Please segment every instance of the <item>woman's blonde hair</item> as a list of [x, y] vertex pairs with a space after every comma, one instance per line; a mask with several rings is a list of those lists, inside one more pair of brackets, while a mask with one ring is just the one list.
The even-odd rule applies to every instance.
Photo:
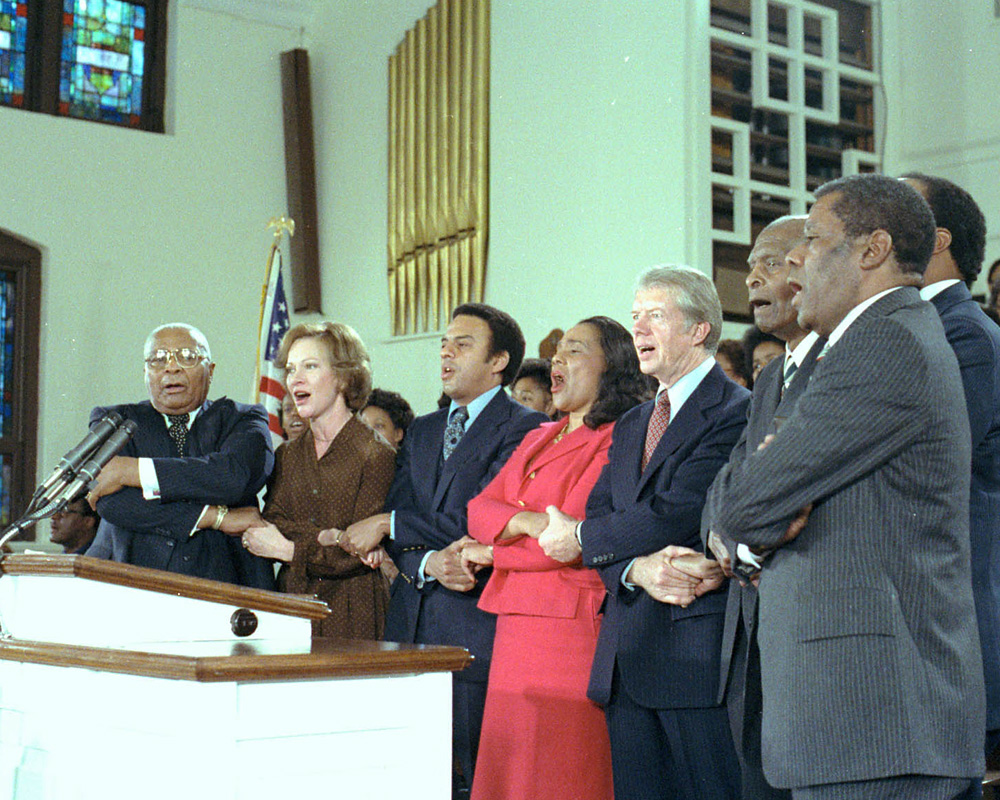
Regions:
[[343, 323], [326, 321], [318, 323], [301, 323], [289, 329], [283, 338], [277, 358], [277, 364], [282, 370], [286, 367], [288, 355], [292, 345], [300, 339], [313, 338], [322, 343], [329, 357], [330, 365], [334, 370], [341, 385], [341, 391], [348, 407], [355, 412], [363, 409], [371, 392], [372, 380], [369, 357], [361, 339], [354, 329]]

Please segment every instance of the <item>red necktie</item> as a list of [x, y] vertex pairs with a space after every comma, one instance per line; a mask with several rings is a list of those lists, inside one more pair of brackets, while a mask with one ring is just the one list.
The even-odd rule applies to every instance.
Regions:
[[649, 422], [642, 461], [642, 469], [645, 470], [659, 442], [667, 428], [670, 420], [670, 404], [667, 390], [662, 390], [657, 398], [654, 409]]

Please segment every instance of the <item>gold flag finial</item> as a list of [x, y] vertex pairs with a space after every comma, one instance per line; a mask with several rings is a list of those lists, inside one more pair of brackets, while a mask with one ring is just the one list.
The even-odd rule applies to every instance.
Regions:
[[294, 219], [284, 216], [279, 217], [274, 217], [269, 220], [267, 224], [267, 228], [275, 228], [274, 236], [277, 243], [282, 238], [283, 232], [287, 230], [290, 236], [294, 236], [295, 227], [295, 223]]

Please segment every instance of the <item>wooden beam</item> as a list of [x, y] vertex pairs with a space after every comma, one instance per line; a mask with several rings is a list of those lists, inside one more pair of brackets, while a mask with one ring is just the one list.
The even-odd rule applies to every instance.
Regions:
[[304, 49], [294, 49], [281, 54], [281, 77], [284, 130], [288, 213], [295, 221], [295, 235], [290, 238], [291, 279], [293, 308], [297, 312], [321, 312], [321, 285], [320, 281], [315, 159], [308, 52]]

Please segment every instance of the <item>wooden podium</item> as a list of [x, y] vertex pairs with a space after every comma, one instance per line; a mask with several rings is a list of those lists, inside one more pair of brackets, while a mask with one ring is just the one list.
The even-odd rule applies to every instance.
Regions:
[[[154, 800], [272, 800], [279, 796], [357, 798], [409, 797], [442, 800], [451, 796], [451, 672], [463, 669], [472, 659], [464, 649], [339, 640], [310, 640], [311, 620], [329, 613], [323, 602], [77, 556], [20, 555], [0, 559], [0, 769], [0, 798], [22, 800]], [[237, 609], [257, 627], [249, 636], [236, 636], [229, 621]]]

